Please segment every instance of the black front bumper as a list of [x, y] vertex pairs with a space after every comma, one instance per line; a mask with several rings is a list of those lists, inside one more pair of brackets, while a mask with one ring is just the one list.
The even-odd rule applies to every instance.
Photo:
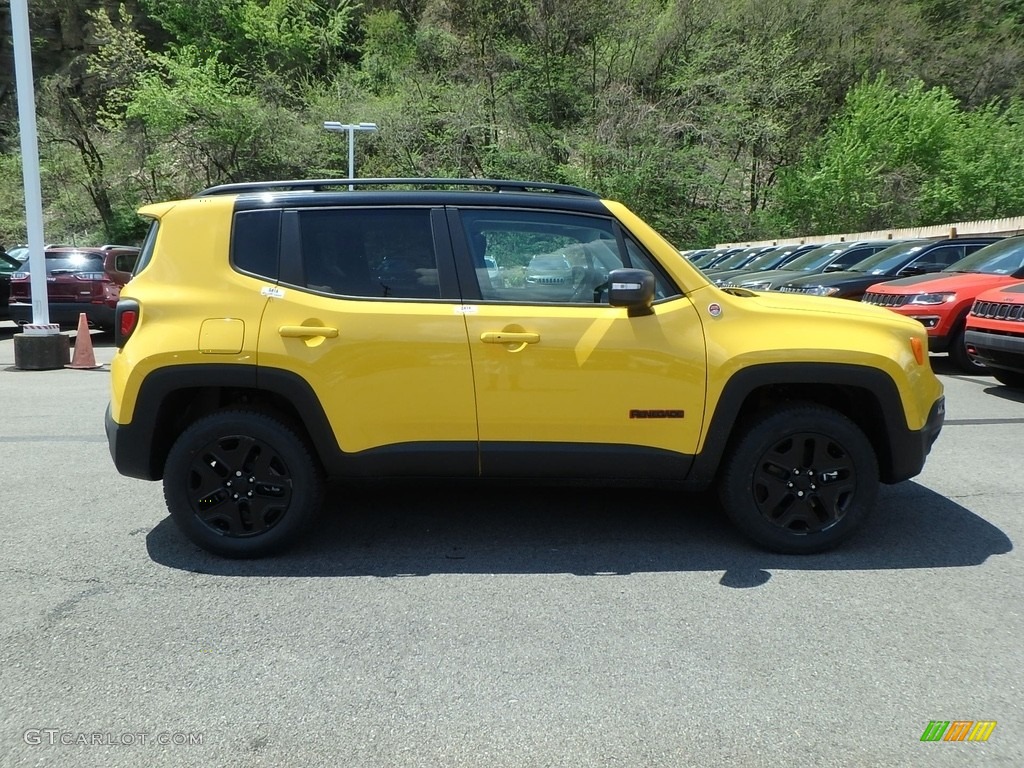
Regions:
[[893, 483], [912, 478], [922, 471], [926, 458], [942, 429], [945, 416], [944, 397], [940, 397], [933, 405], [923, 429], [917, 430], [893, 430], [891, 434], [892, 443], [891, 447], [892, 453], [891, 472], [882, 479], [887, 483]]
[[1017, 372], [1024, 373], [1024, 336], [1017, 336], [1005, 334], [997, 334], [974, 330], [968, 330], [965, 334], [965, 341], [971, 357], [989, 367], [1004, 369]]

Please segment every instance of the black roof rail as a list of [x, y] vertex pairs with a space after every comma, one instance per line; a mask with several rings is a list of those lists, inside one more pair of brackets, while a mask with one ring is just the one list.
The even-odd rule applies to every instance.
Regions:
[[543, 192], [574, 195], [595, 198], [601, 197], [596, 193], [580, 187], [551, 183], [509, 180], [430, 178], [397, 178], [351, 179], [339, 179], [287, 180], [258, 182], [227, 183], [207, 188], [193, 196], [197, 198], [216, 195], [284, 191], [296, 191], [317, 192], [333, 190], [344, 187], [410, 186], [421, 187], [478, 187], [500, 192]]

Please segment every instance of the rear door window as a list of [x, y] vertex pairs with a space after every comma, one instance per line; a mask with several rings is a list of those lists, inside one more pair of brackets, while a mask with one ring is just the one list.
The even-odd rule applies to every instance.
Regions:
[[441, 299], [442, 293], [430, 208], [361, 209], [338, 208], [298, 210], [290, 213], [297, 217], [297, 237], [300, 252], [299, 267], [293, 278], [297, 284], [310, 290], [334, 295], [386, 299]]

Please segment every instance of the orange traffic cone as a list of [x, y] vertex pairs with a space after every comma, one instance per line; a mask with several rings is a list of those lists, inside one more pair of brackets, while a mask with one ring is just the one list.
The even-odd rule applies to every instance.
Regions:
[[91, 336], [88, 326], [86, 313], [80, 313], [72, 363], [64, 367], [75, 369], [96, 369], [102, 367], [97, 365], [91, 340]]

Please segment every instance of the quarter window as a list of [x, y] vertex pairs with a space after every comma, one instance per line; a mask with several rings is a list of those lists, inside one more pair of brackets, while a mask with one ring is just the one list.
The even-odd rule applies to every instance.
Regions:
[[235, 266], [244, 271], [274, 281], [278, 281], [279, 271], [278, 260], [281, 210], [255, 210], [237, 213], [235, 217], [232, 244], [232, 259]]

